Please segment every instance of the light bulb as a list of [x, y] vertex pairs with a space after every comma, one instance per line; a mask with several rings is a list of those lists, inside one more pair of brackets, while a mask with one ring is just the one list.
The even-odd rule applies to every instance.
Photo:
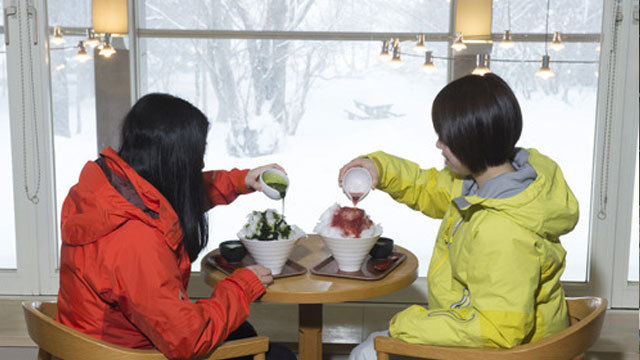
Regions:
[[107, 58], [111, 57], [112, 55], [116, 53], [116, 51], [111, 44], [105, 44], [101, 50], [99, 51], [99, 55], [103, 56]]
[[414, 51], [418, 54], [424, 54], [427, 50], [426, 46], [424, 44], [424, 36], [425, 35], [422, 34], [418, 35], [418, 41], [414, 48]]
[[95, 32], [92, 28], [88, 28], [90, 29], [87, 29], [87, 40], [85, 41], [85, 45], [95, 48], [96, 46], [100, 45], [100, 41], [96, 36]]
[[461, 32], [457, 34], [457, 37], [455, 41], [451, 46], [451, 48], [452, 48], [457, 52], [461, 51], [467, 48], [467, 47], [463, 40], [463, 36], [462, 32]]
[[509, 30], [505, 30], [503, 36], [503, 38], [499, 45], [501, 48], [505, 49], [509, 49], [513, 48], [515, 44], [514, 43], [511, 38], [511, 31]]
[[107, 33], [106, 32], [103, 42], [102, 47], [99, 52], [99, 55], [103, 56], [107, 58], [111, 57], [112, 55], [116, 53], [116, 51], [111, 44], [111, 34]]
[[54, 28], [53, 35], [51, 41], [54, 45], [61, 45], [65, 43], [66, 39], [63, 37], [61, 27], [59, 26], [55, 26]]
[[396, 56], [394, 56], [389, 63], [390, 66], [395, 69], [402, 67], [404, 64], [400, 58], [400, 55]]
[[383, 43], [381, 51], [379, 55], [378, 54], [378, 59], [382, 61], [388, 61], [391, 59], [391, 55], [389, 52], [389, 42], [385, 40]]
[[550, 48], [555, 51], [559, 51], [563, 49], [564, 49], [565, 46], [563, 42], [562, 41], [560, 32], [554, 32], [553, 40], [551, 44], [550, 43]]
[[391, 67], [396, 68], [396, 69], [403, 66], [404, 65], [400, 57], [400, 53], [399, 46], [396, 45], [394, 48], [393, 53], [393, 57], [390, 62]]
[[550, 59], [549, 55], [543, 55], [542, 58], [541, 62], [541, 66], [537, 72], [535, 74], [536, 76], [546, 80], [547, 79], [554, 77], [555, 75], [551, 70], [549, 65], [550, 63]]
[[395, 69], [402, 67], [404, 64], [401, 59], [397, 58], [398, 59], [392, 59], [390, 62], [390, 66]]
[[424, 73], [430, 74], [436, 71], [437, 70], [434, 64], [433, 63], [432, 51], [427, 51], [425, 54], [425, 61], [423, 65], [421, 67], [421, 71], [426, 72]]
[[489, 55], [487, 54], [477, 54], [476, 57], [476, 67], [473, 69], [472, 74], [482, 76], [490, 72], [489, 65]]
[[73, 56], [74, 60], [75, 60], [79, 62], [84, 63], [91, 59], [90, 55], [87, 52], [83, 41], [79, 41], [78, 44], [78, 51], [74, 57]]
[[400, 51], [399, 40], [400, 39], [396, 38], [393, 43], [393, 56], [390, 62], [391, 67], [396, 69], [404, 65], [400, 57]]

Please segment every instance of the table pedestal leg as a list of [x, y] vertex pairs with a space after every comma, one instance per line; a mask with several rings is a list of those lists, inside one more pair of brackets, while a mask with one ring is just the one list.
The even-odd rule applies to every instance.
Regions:
[[322, 304], [299, 304], [299, 347], [298, 351], [300, 360], [322, 360]]

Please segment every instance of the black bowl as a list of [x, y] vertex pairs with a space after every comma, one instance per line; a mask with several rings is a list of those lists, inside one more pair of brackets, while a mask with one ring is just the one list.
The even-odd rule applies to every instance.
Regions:
[[394, 246], [393, 240], [389, 238], [384, 237], [380, 237], [376, 242], [372, 249], [371, 249], [369, 253], [372, 258], [378, 259], [382, 259], [386, 258], [390, 256], [393, 250]]
[[246, 249], [240, 240], [230, 240], [226, 241], [220, 243], [219, 247], [221, 256], [227, 261], [232, 263], [236, 262], [240, 262], [246, 254]]

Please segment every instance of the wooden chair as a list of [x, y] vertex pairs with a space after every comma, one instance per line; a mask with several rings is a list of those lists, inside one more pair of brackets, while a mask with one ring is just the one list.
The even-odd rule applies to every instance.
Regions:
[[[39, 346], [38, 360], [51, 360], [52, 356], [59, 359], [70, 360], [85, 360], [89, 359], [100, 360], [167, 360], [163, 354], [155, 350], [142, 350], [120, 347], [90, 336], [62, 324], [56, 321], [57, 307], [56, 302], [22, 302], [28, 332], [31, 338]], [[250, 338], [226, 342], [220, 345], [207, 355], [198, 359], [216, 360], [228, 359], [243, 356], [253, 355], [253, 360], [265, 360], [265, 353], [268, 349], [268, 337], [258, 336]]]
[[421, 345], [409, 344], [401, 340], [388, 337], [375, 337], [374, 342], [378, 360], [389, 360], [389, 354], [396, 354], [424, 359], [443, 360], [474, 360], [478, 359], [505, 360], [583, 360], [585, 351], [596, 342], [600, 334], [607, 306], [607, 299], [595, 297], [586, 297], [584, 298], [567, 298], [568, 311], [570, 319], [570, 326], [566, 329], [543, 339], [509, 349], [453, 347]]

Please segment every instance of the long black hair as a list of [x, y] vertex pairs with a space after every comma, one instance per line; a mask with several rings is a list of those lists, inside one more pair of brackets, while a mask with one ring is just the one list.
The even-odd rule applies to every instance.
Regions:
[[432, 112], [432, 119], [435, 130], [442, 142], [449, 147], [452, 152], [473, 174], [484, 171], [487, 167], [500, 165], [513, 158], [515, 151], [515, 146], [521, 134], [522, 128], [522, 119], [521, 110], [515, 95], [506, 82], [498, 76], [492, 73], [488, 73], [483, 76], [473, 75], [467, 75], [452, 82], [443, 88], [433, 101]]
[[183, 243], [192, 263], [208, 242], [208, 222], [205, 212], [206, 197], [204, 181], [201, 173], [209, 123], [205, 115], [197, 108], [185, 100], [167, 94], [153, 93], [141, 97], [124, 118], [121, 133], [121, 146], [119, 154], [136, 172], [155, 187], [169, 202], [178, 216], [183, 234]]

